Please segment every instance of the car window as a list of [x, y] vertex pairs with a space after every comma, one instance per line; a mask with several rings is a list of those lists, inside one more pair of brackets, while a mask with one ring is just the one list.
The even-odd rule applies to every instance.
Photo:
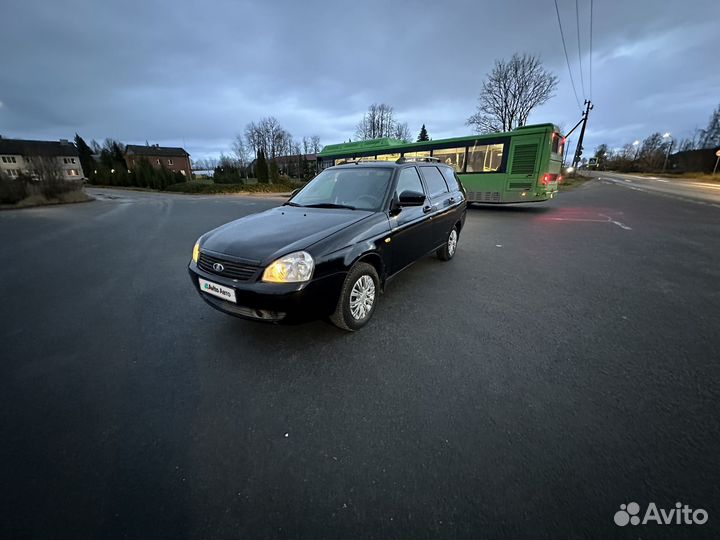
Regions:
[[461, 189], [461, 185], [456, 173], [452, 169], [444, 167], [440, 169], [445, 179], [447, 184], [451, 190], [457, 189]]
[[408, 167], [400, 171], [396, 190], [396, 194], [399, 196], [403, 191], [412, 191], [420, 193], [425, 193], [418, 173], [415, 167]]
[[422, 167], [422, 171], [428, 188], [429, 194], [432, 197], [448, 192], [448, 187], [442, 175], [437, 167], [431, 166], [433, 167]]
[[321, 205], [347, 205], [357, 209], [377, 211], [381, 206], [387, 192], [392, 172], [390, 168], [372, 168], [366, 167], [354, 168], [326, 169], [316, 177], [290, 201], [299, 206]]

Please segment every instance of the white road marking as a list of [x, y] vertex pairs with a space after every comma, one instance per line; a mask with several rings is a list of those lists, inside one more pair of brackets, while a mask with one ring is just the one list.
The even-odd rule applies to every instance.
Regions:
[[607, 218], [607, 220], [611, 223], [612, 223], [625, 230], [632, 230], [632, 228], [618, 221], [612, 219], [611, 217], [604, 214], [599, 214], [599, 216]]
[[544, 219], [556, 221], [581, 222], [606, 223], [610, 223], [615, 225], [619, 227], [624, 230], [632, 230], [632, 228], [604, 214], [597, 214], [601, 217], [606, 219], [577, 218], [548, 217]]

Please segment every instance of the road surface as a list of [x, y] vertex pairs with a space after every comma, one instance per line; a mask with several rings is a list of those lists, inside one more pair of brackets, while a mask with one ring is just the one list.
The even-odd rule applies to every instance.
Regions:
[[659, 176], [643, 176], [631, 174], [598, 171], [590, 173], [595, 177], [607, 182], [612, 182], [629, 189], [648, 192], [681, 200], [710, 204], [720, 208], [720, 181], [716, 182], [674, 178]]
[[[428, 256], [390, 284], [369, 326], [349, 335], [322, 321], [287, 327], [245, 322], [212, 310], [199, 299], [185, 271], [194, 241], [204, 232], [227, 221], [277, 205], [276, 200], [233, 196], [188, 196], [93, 189], [97, 202], [0, 212], [1, 362], [0, 537], [67, 538], [377, 538], [400, 537], [437, 538], [710, 538], [720, 536], [720, 387], [720, 208], [597, 180], [540, 205], [471, 208], [455, 259], [446, 264]], [[612, 515], [630, 501], [671, 509], [677, 500], [710, 513], [705, 526], [615, 526]]]

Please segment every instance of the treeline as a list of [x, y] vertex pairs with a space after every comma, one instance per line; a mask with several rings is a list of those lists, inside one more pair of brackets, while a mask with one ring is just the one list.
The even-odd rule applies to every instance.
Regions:
[[186, 182], [186, 177], [179, 172], [174, 172], [163, 166], [153, 167], [147, 158], [141, 158], [132, 169], [128, 168], [125, 158], [125, 144], [110, 138], [106, 139], [102, 145], [93, 140], [89, 146], [80, 135], [76, 134], [75, 141], [83, 171], [91, 184], [128, 187], [139, 187], [163, 190], [171, 185]]
[[255, 122], [251, 122], [247, 124], [243, 133], [236, 135], [231, 145], [230, 155], [221, 154], [219, 158], [210, 158], [193, 161], [193, 170], [212, 170], [215, 183], [231, 184], [244, 182], [249, 178], [256, 178], [259, 183], [283, 183], [291, 177], [306, 180], [315, 175], [315, 163], [304, 159], [306, 155], [319, 153], [322, 147], [319, 136], [315, 135], [296, 140], [274, 117], [267, 117]]
[[706, 128], [696, 130], [692, 136], [677, 141], [669, 134], [653, 133], [641, 141], [637, 140], [614, 149], [605, 144], [599, 145], [595, 154], [596, 166], [601, 169], [609, 169], [624, 172], [654, 172], [675, 170], [681, 172], [711, 172], [714, 161], [714, 151], [720, 148], [720, 105], [713, 111]]

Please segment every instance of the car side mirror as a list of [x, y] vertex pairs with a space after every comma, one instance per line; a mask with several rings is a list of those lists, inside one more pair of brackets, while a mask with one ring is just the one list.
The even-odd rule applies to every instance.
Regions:
[[401, 207], [410, 206], [421, 206], [425, 203], [426, 197], [423, 193], [418, 192], [414, 191], [407, 190], [402, 192], [399, 196], [399, 203]]

